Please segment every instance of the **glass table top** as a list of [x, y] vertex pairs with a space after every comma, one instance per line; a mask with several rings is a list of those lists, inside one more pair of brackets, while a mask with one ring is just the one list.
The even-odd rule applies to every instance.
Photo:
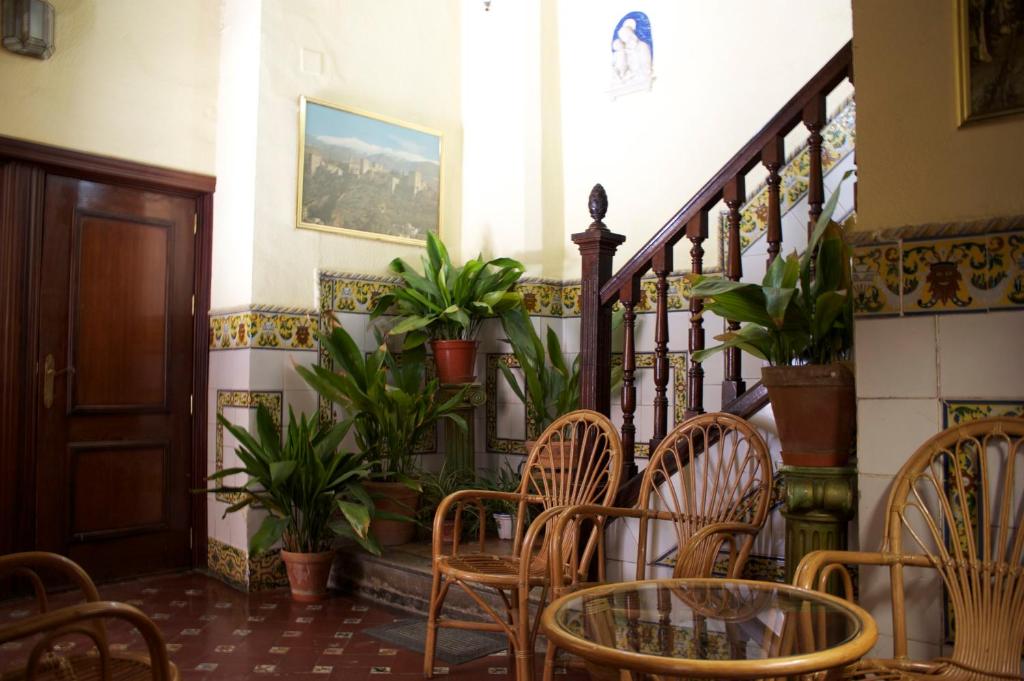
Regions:
[[[842, 657], [859, 658], [874, 642], [874, 624], [865, 612], [839, 599], [781, 584], [725, 579], [668, 579], [603, 585], [586, 589], [554, 601], [547, 614], [545, 626], [561, 646], [574, 642], [591, 651], [602, 649], [611, 654], [706, 661], [766, 660], [770, 658], [801, 658], [798, 667], [816, 654], [841, 648], [855, 648]], [[870, 637], [863, 636], [866, 624], [871, 630]]]

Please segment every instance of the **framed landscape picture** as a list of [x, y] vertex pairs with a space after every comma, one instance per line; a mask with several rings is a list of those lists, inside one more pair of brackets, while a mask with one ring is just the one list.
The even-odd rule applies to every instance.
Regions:
[[300, 101], [300, 151], [298, 175], [297, 227], [411, 244], [424, 244], [429, 232], [440, 235], [443, 137], [439, 131], [304, 97]]
[[957, 0], [957, 15], [959, 91], [959, 121], [961, 125], [992, 117], [1024, 111], [1024, 3], [1007, 0]]

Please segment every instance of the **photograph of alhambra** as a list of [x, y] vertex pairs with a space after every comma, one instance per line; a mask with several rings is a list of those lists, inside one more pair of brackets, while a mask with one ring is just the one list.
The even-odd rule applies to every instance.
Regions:
[[299, 226], [320, 229], [333, 228], [358, 235], [404, 240], [425, 241], [428, 232], [437, 233], [439, 224], [441, 135], [342, 109], [313, 102], [303, 102], [306, 107], [300, 195]]

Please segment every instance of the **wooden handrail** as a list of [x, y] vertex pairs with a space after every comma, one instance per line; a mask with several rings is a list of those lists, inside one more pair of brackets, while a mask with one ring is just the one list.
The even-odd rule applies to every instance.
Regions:
[[729, 181], [752, 170], [760, 161], [762, 150], [777, 138], [783, 137], [800, 123], [805, 107], [833, 89], [846, 78], [853, 80], [852, 41], [846, 43], [782, 108], [759, 132], [755, 135], [673, 216], [655, 234], [600, 290], [601, 303], [606, 304], [617, 302], [620, 290], [633, 278], [642, 276], [651, 268], [652, 260], [657, 253], [673, 246], [685, 236], [686, 226], [690, 221], [722, 199], [724, 188]]

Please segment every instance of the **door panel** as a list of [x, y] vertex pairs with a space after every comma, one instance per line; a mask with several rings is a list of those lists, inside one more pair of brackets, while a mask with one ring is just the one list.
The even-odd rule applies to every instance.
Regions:
[[50, 175], [45, 187], [40, 288], [38, 364], [41, 384], [37, 410], [36, 535], [38, 548], [65, 553], [100, 580], [190, 566], [189, 540], [192, 365], [194, 355], [192, 295], [194, 259], [193, 222], [196, 208], [195, 199]]
[[101, 409], [114, 406], [134, 410], [166, 406], [167, 346], [169, 323], [168, 277], [173, 265], [172, 224], [167, 222], [145, 222], [130, 216], [102, 216], [79, 212], [76, 220], [75, 231], [77, 258], [72, 290], [73, 335], [71, 389], [73, 411]]
[[167, 526], [166, 503], [168, 443], [111, 442], [85, 446], [79, 445], [71, 448], [72, 539], [79, 541], [149, 530]]

